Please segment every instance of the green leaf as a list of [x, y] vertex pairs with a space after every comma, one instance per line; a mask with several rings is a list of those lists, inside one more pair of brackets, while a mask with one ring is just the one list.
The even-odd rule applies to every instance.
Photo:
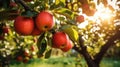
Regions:
[[73, 12], [70, 10], [66, 8], [56, 8], [58, 9], [54, 9], [55, 13], [57, 13], [65, 16], [70, 19], [73, 19], [74, 12]]
[[38, 40], [37, 44], [38, 50], [38, 54], [37, 52], [38, 56], [44, 55], [43, 54], [45, 51], [47, 47], [47, 40], [45, 38], [45, 33], [41, 34], [41, 35]]
[[3, 8], [7, 8], [6, 9], [9, 7], [10, 1], [11, 0], [2, 0], [2, 4]]
[[43, 38], [42, 42], [39, 47], [40, 49], [39, 50], [39, 54], [42, 55], [45, 51], [47, 47], [47, 41], [44, 39]]
[[21, 15], [27, 17], [35, 17], [38, 13], [34, 11], [25, 11], [24, 13], [23, 11]]
[[50, 50], [46, 52], [45, 57], [45, 58], [49, 58], [51, 55], [52, 49], [50, 49]]
[[65, 26], [61, 26], [63, 27], [61, 28], [64, 32], [68, 34], [68, 35], [73, 41], [77, 41], [79, 36], [78, 33], [78, 32], [75, 28], [74, 30], [74, 26], [70, 25], [63, 25]]

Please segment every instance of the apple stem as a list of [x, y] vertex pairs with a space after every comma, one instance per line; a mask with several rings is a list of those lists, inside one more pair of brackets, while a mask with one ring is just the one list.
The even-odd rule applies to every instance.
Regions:
[[32, 10], [27, 4], [26, 6], [26, 3], [22, 0], [15, 0], [16, 3], [19, 3], [24, 7], [25, 11]]

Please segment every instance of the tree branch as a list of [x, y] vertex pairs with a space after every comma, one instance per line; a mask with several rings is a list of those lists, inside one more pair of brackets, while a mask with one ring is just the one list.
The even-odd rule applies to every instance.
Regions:
[[16, 3], [19, 3], [24, 7], [25, 11], [29, 10], [33, 10], [27, 5], [26, 4], [23, 0], [15, 0]]
[[80, 51], [79, 47], [74, 46], [73, 49], [74, 49], [78, 52], [83, 55], [86, 61], [89, 66], [90, 67], [97, 67], [94, 65], [96, 65], [94, 61], [93, 63], [93, 60], [89, 54], [86, 49], [86, 46], [84, 46], [84, 40], [83, 40], [81, 35], [80, 34], [79, 40], [79, 44], [81, 48], [81, 49]]
[[99, 63], [100, 63], [100, 62], [102, 59], [104, 55], [109, 48], [110, 47], [114, 45], [115, 44], [114, 41], [120, 38], [120, 31], [117, 31], [119, 32], [115, 32], [117, 33], [110, 38], [108, 40], [104, 46], [102, 46], [100, 52], [97, 54], [95, 56], [94, 62]]

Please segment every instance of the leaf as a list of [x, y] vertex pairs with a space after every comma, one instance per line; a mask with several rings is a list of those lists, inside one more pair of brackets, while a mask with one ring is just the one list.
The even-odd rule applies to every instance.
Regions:
[[7, 9], [9, 7], [10, 1], [11, 0], [3, 0], [1, 1], [2, 3], [2, 7]]
[[68, 35], [73, 41], [77, 41], [79, 36], [77, 30], [73, 28], [75, 27], [71, 25], [63, 25], [65, 26], [61, 26], [63, 27], [61, 28], [64, 32], [68, 34]]
[[27, 17], [33, 17], [37, 15], [39, 13], [32, 11], [25, 11], [24, 13], [23, 11], [21, 15]]
[[38, 50], [38, 54], [37, 52], [38, 56], [44, 55], [43, 54], [45, 51], [47, 47], [47, 40], [45, 38], [45, 33], [41, 34], [41, 35], [38, 40], [37, 44]]
[[44, 38], [44, 40], [42, 40], [42, 42], [39, 47], [40, 49], [39, 50], [39, 54], [42, 55], [45, 51], [47, 46], [47, 42]]
[[70, 19], [74, 18], [72, 17], [74, 14], [72, 11], [66, 8], [56, 8], [58, 9], [54, 9], [55, 13], [57, 13], [65, 16]]
[[58, 5], [60, 2], [60, 0], [55, 0], [55, 4]]
[[49, 58], [51, 55], [52, 49], [50, 49], [50, 50], [46, 52], [45, 57], [45, 58]]

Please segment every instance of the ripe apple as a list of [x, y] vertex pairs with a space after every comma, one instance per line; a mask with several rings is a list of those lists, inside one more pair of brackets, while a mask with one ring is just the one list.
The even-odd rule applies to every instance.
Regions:
[[82, 7], [82, 12], [86, 14], [88, 16], [93, 16], [95, 14], [96, 10], [97, 9], [90, 8], [89, 4], [83, 4]]
[[3, 33], [8, 33], [9, 32], [9, 28], [7, 27], [3, 27]]
[[73, 43], [70, 39], [69, 42], [64, 48], [62, 48], [60, 49], [64, 52], [70, 51], [68, 50], [72, 49], [73, 45]]
[[24, 56], [28, 57], [29, 55], [29, 51], [25, 50], [24, 52]]
[[69, 42], [69, 38], [67, 34], [63, 32], [57, 32], [53, 34], [52, 41], [53, 45], [51, 46], [54, 48], [62, 48], [66, 46]]
[[23, 59], [23, 63], [26, 63], [30, 60], [29, 57], [26, 57]]
[[14, 2], [10, 2], [9, 6], [12, 7], [17, 7], [17, 4]]
[[17, 61], [23, 61], [23, 57], [22, 56], [18, 56], [17, 59]]
[[40, 31], [35, 27], [32, 32], [31, 35], [36, 36], [41, 34], [43, 32]]
[[80, 15], [76, 17], [76, 21], [80, 23], [83, 22], [84, 22], [84, 16], [82, 15]]
[[28, 17], [18, 16], [15, 20], [14, 24], [14, 28], [17, 33], [21, 35], [30, 35], [32, 32], [34, 28], [34, 23], [33, 19]]
[[90, 9], [89, 4], [85, 3], [86, 4], [82, 4], [82, 8], [89, 9], [89, 7]]
[[46, 31], [52, 29], [54, 25], [53, 16], [53, 15], [45, 11], [43, 11], [39, 13], [36, 18], [36, 24], [37, 28], [41, 31]]
[[89, 9], [88, 12], [84, 13], [88, 16], [93, 16], [95, 14], [96, 10], [97, 9]]
[[33, 45], [32, 44], [30, 48], [32, 52], [33, 51], [35, 50], [35, 46]]

